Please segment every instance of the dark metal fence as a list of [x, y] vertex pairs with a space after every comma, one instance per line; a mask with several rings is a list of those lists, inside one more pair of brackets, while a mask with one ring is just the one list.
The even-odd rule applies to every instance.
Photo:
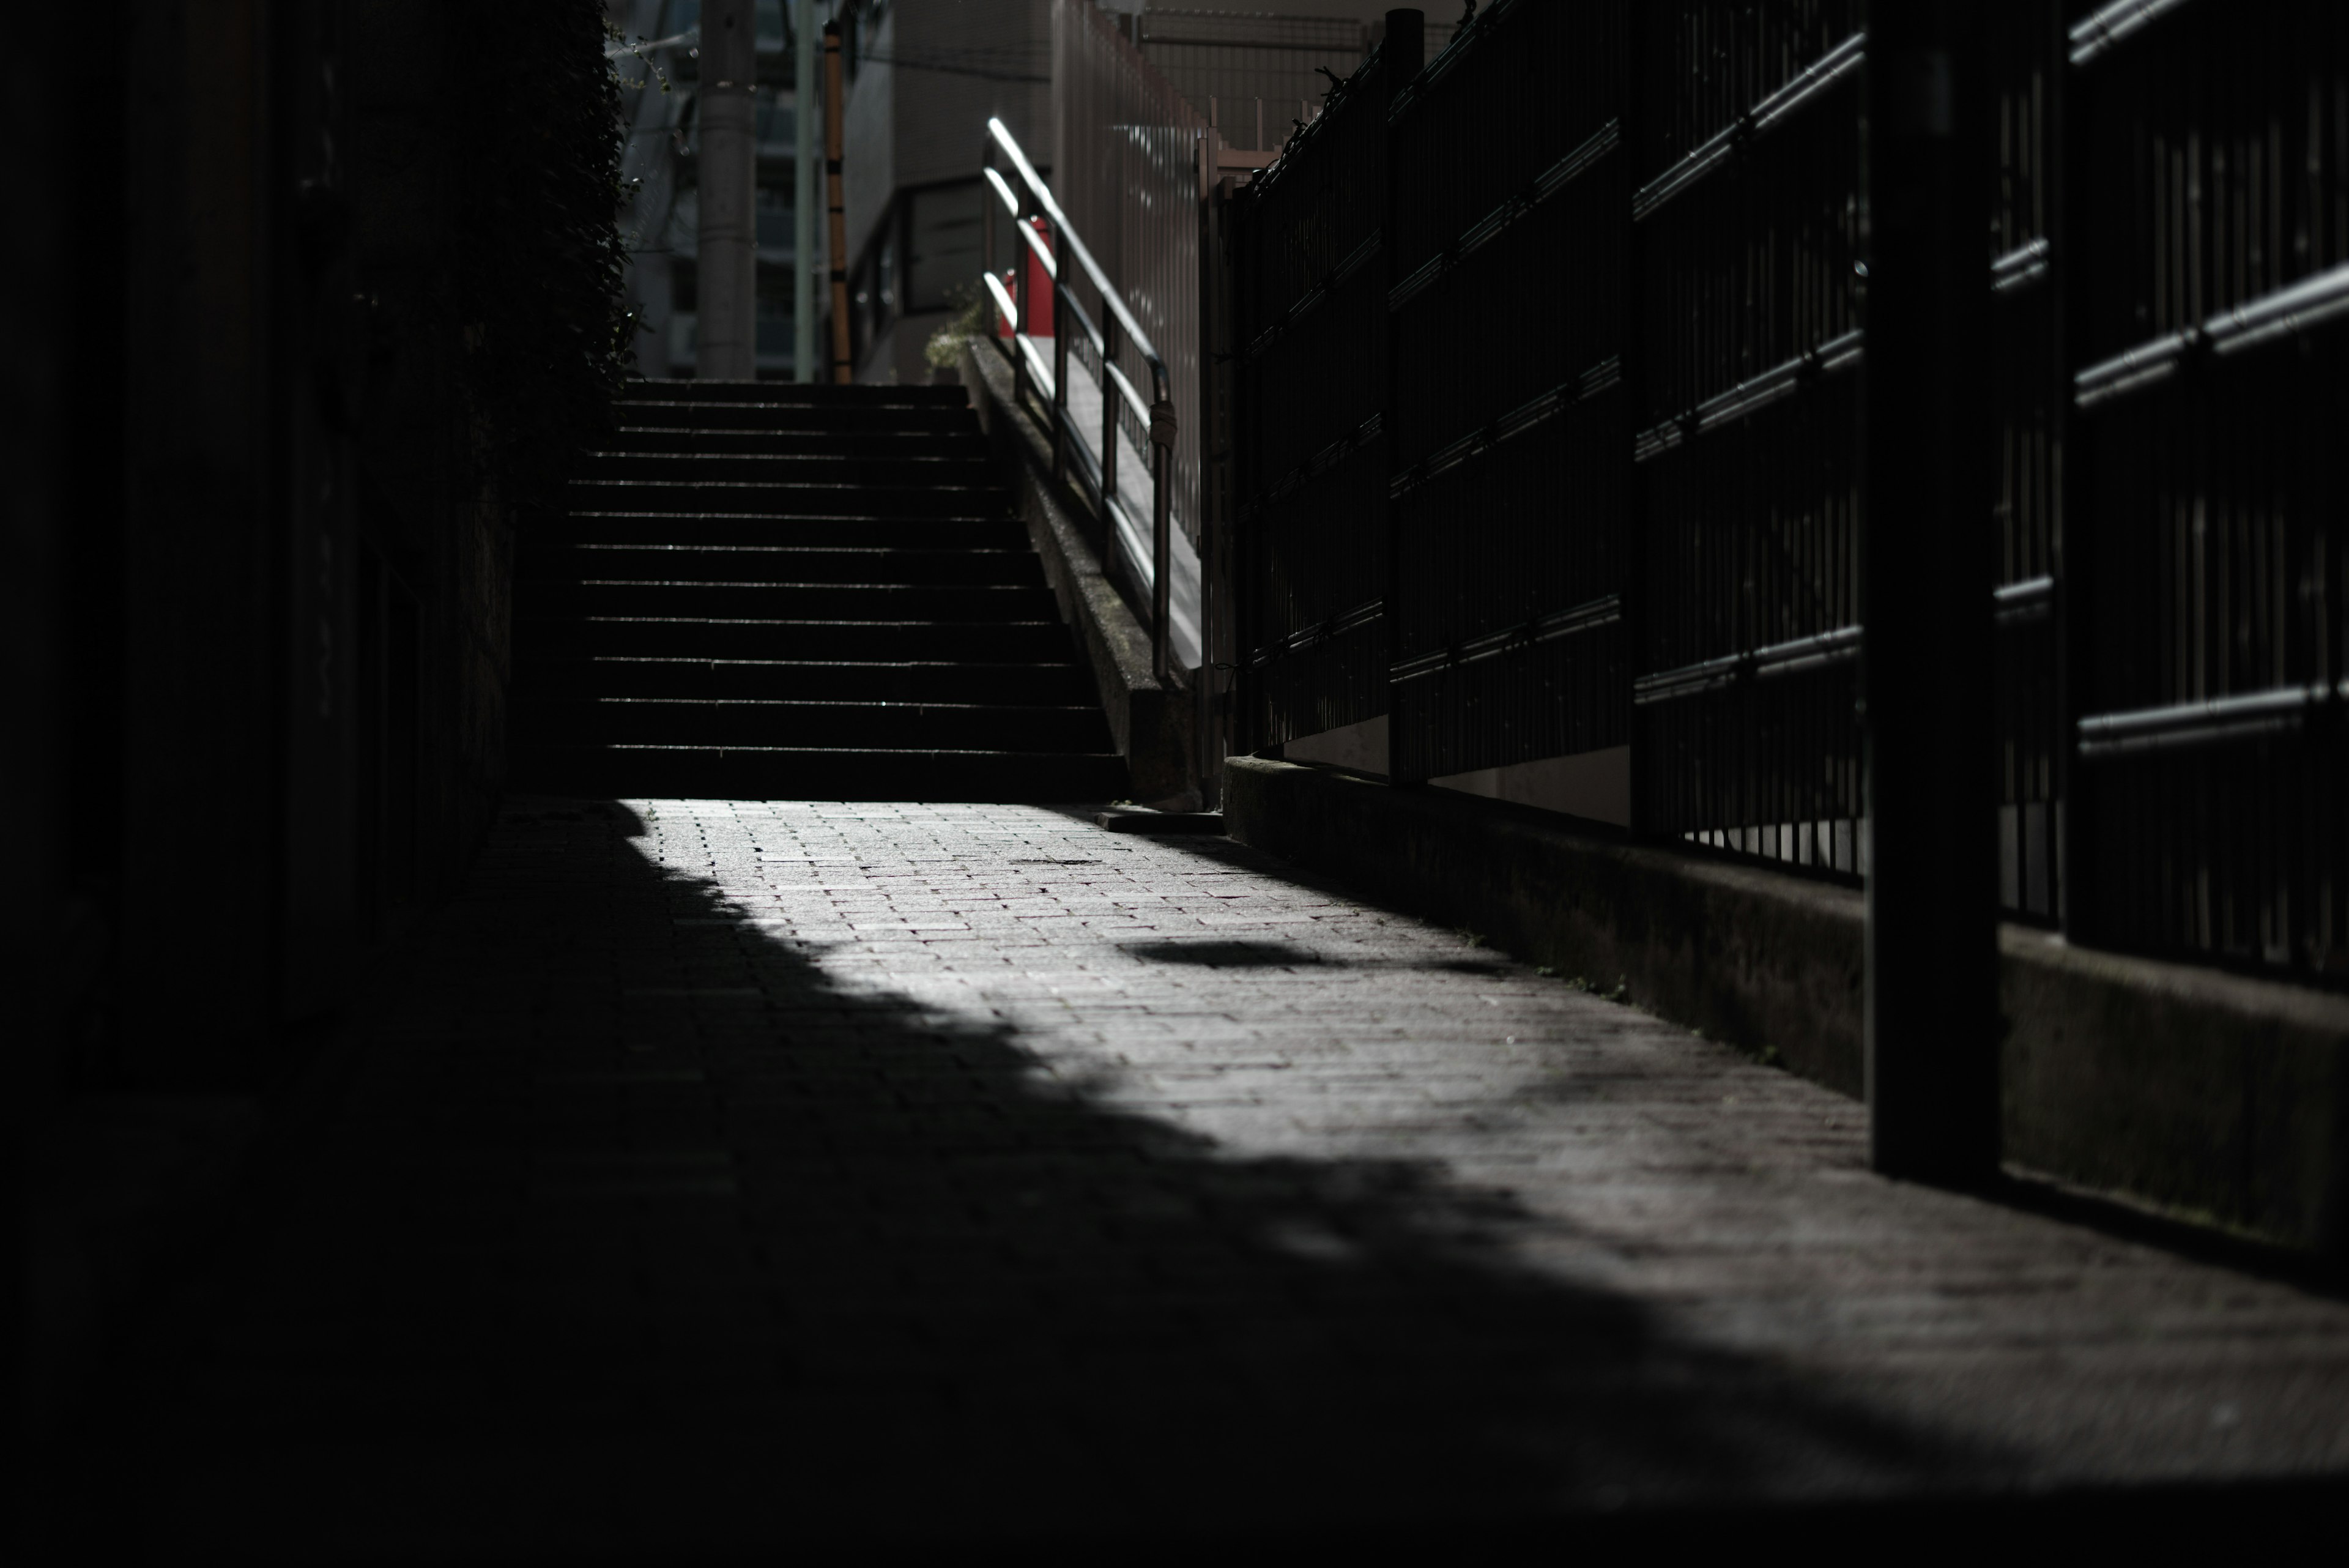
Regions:
[[1387, 113], [1392, 81], [1391, 37], [1291, 146], [1298, 151], [1253, 182], [1231, 236], [1233, 338], [1239, 359], [1234, 394], [1247, 418], [1233, 451], [1244, 680], [1238, 691], [1252, 746], [1364, 720], [1384, 711], [1389, 656], [1381, 598], [1387, 576], [1387, 464], [1381, 434], [1388, 387], [1385, 338], [1387, 272], [1381, 226], [1386, 209]]
[[2077, 743], [2069, 801], [2073, 927], [2094, 940], [2158, 950], [2212, 951], [2280, 966], [2349, 973], [2349, 771], [2344, 764], [2344, 632], [2349, 632], [2349, 530], [2344, 526], [2344, 324], [2349, 324], [2349, 13], [2334, 4], [2201, 4], [2108, 7], [2075, 19], [2067, 38], [2068, 266], [2063, 285], [2076, 419], [2064, 566]]
[[[1396, 591], [1391, 600], [1391, 752], [1395, 776], [1409, 781], [1622, 744], [1627, 719], [1622, 601], [1626, 559], [1628, 397], [1621, 374], [1628, 245], [1617, 217], [1626, 203], [1621, 22], [1612, 8], [1518, 6], [1506, 23], [1441, 54], [1398, 97], [1389, 119], [1395, 162], [1392, 282], [1385, 296], [1393, 343], [1393, 431], [1387, 447]], [[1512, 301], [1519, 327], [1485, 342], [1460, 329], [1484, 301]]]
[[2002, 0], [1979, 7], [1979, 74], [1870, 58], [1865, 0], [1499, 0], [1423, 64], [1394, 35], [1226, 214], [1239, 354], [1232, 417], [1240, 680], [1234, 744], [1251, 750], [1386, 713], [1396, 783], [1629, 746], [1634, 830], [1857, 879], [1870, 866], [1861, 697], [1869, 234], [1870, 189], [1869, 72], [1919, 71], [1915, 113], [1950, 121], [1951, 81], [1980, 99], [1988, 135], [1981, 178], [1986, 367], [1994, 572], [1981, 586], [1991, 632], [2001, 906], [2097, 942], [2333, 976], [2349, 972], [2349, 575], [2341, 357], [2349, 337], [2349, 11], [2314, 0], [2242, 8], [2206, 0]]
[[1858, 642], [1857, 380], [1859, 355], [1860, 7], [1846, 0], [1773, 5], [1633, 5], [1632, 186], [1628, 205], [1639, 292], [1630, 325], [1637, 409], [1630, 445], [1641, 583], [1633, 659], [1634, 819], [1646, 830], [1847, 874], [1864, 869], [1856, 681]]

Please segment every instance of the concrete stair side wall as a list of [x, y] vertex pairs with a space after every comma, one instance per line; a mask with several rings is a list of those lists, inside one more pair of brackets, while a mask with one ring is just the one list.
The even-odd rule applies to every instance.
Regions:
[[1045, 570], [1063, 620], [1072, 628], [1096, 683], [1117, 752], [1127, 760], [1133, 798], [1147, 801], [1174, 797], [1193, 790], [1193, 704], [1187, 693], [1160, 685], [1154, 673], [1149, 633], [1112, 581], [1084, 525], [1092, 520], [1092, 509], [1073, 487], [1052, 479], [1050, 450], [1033, 420], [1017, 407], [1011, 369], [994, 347], [972, 341], [963, 350], [959, 371]]

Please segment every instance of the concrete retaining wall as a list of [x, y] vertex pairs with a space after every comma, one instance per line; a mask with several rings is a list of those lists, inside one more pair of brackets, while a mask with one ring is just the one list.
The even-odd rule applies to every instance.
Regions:
[[[1864, 899], [1857, 890], [1663, 847], [1553, 814], [1433, 790], [1394, 788], [1332, 770], [1242, 757], [1226, 764], [1225, 811], [1235, 838], [1349, 880], [1365, 893], [1440, 922], [1483, 933], [1503, 950], [1607, 990], [1621, 982], [1635, 1003], [1856, 1097], [1863, 1092]], [[2264, 980], [2075, 949], [2047, 932], [2011, 925], [2001, 931], [2006, 1158], [2035, 1170], [2334, 1254], [2349, 1249], [2349, 998]]]

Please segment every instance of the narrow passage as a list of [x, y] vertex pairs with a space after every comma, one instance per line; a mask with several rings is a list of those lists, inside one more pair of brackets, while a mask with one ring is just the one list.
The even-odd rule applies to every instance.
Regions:
[[2349, 1462], [2349, 1306], [2066, 1224], [1868, 1174], [1858, 1106], [1448, 932], [1365, 904], [1228, 841], [1137, 839], [1040, 807], [535, 799], [510, 804], [466, 895], [420, 936], [358, 1034], [316, 1136], [290, 1151], [191, 1310], [201, 1325], [140, 1421], [151, 1458], [128, 1473], [141, 1526], [177, 1555], [728, 1553], [843, 1532], [864, 1537], [1321, 1525], [2304, 1473]]

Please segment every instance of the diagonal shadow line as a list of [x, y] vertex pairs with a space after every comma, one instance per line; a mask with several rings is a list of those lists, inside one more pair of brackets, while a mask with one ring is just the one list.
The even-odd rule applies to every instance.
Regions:
[[1508, 1520], [1689, 1496], [1736, 1505], [1807, 1487], [1879, 1494], [2008, 1472], [2002, 1456], [1900, 1425], [1758, 1359], [1674, 1337], [1638, 1301], [1518, 1265], [1506, 1244], [1535, 1220], [1504, 1190], [1463, 1185], [1421, 1161], [1236, 1155], [1176, 1126], [1100, 1105], [1007, 1025], [945, 1016], [904, 993], [856, 985], [752, 922], [713, 882], [651, 863], [622, 805], [510, 811], [468, 897], [446, 913], [411, 992], [371, 1025], [367, 1059], [321, 1152], [279, 1176], [268, 1210], [215, 1281], [202, 1349], [140, 1416], [147, 1444], [121, 1484], [175, 1554], [240, 1552], [718, 1553], [830, 1534], [905, 1536], [1292, 1528], [1378, 1520]]

